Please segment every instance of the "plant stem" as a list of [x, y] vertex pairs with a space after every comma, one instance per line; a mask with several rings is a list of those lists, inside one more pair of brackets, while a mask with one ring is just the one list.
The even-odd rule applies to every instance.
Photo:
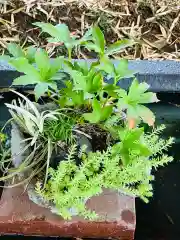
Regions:
[[114, 98], [112, 97], [108, 98], [107, 98], [104, 103], [103, 106], [104, 108], [106, 106], [108, 102], [112, 101]]
[[68, 58], [70, 62], [72, 59], [72, 48], [68, 48]]

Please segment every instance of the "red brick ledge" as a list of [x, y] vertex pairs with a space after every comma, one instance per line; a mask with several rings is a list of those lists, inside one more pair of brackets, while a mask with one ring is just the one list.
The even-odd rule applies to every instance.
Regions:
[[0, 202], [0, 234], [19, 234], [28, 235], [51, 236], [71, 237], [94, 238], [118, 238], [122, 240], [134, 240], [135, 222], [135, 202], [134, 198], [124, 195], [120, 195], [116, 192], [106, 190], [99, 196], [94, 197], [88, 201], [87, 205], [89, 209], [94, 209], [99, 215], [104, 217], [105, 220], [101, 221], [91, 222], [75, 216], [71, 221], [66, 221], [55, 214], [53, 214], [47, 209], [38, 206], [29, 200], [26, 193], [24, 193], [22, 188], [18, 187], [19, 188], [5, 189], [3, 192]]

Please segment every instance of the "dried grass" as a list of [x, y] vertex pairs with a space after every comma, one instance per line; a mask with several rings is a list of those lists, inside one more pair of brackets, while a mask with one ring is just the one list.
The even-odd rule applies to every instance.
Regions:
[[[96, 21], [104, 32], [108, 43], [110, 43], [120, 38], [127, 37], [135, 39], [138, 43], [134, 48], [121, 54], [125, 57], [131, 59], [173, 59], [180, 60], [180, 0], [98, 0], [8, 0], [0, 0], [0, 51], [3, 52], [6, 48], [6, 43], [10, 41], [19, 42], [25, 46], [33, 44], [34, 45], [47, 47], [44, 35], [41, 35], [38, 29], [33, 27], [31, 23], [37, 21], [42, 21], [56, 23], [65, 22], [70, 27], [71, 31], [81, 35]], [[52, 54], [56, 54], [59, 50], [54, 46], [49, 49]], [[93, 57], [83, 51], [77, 57]]]

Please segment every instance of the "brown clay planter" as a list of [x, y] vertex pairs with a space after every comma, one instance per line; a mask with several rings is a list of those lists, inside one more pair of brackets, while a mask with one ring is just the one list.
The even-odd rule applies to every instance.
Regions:
[[133, 197], [127, 196], [110, 190], [106, 190], [99, 196], [94, 197], [87, 202], [88, 208], [95, 210], [104, 220], [95, 221], [90, 222], [79, 217], [73, 217], [73, 219], [69, 221], [65, 221], [59, 216], [51, 213], [48, 209], [40, 207], [29, 200], [27, 194], [22, 187], [4, 189], [0, 202], [0, 234], [16, 234], [31, 235], [50, 236], [73, 237], [102, 238], [118, 238], [122, 240], [130, 240], [134, 239], [135, 223], [136, 223], [135, 214], [135, 201]]

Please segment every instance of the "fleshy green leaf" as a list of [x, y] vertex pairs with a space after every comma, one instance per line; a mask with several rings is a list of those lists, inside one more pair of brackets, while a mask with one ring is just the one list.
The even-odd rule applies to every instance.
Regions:
[[17, 44], [13, 43], [9, 43], [7, 46], [7, 48], [9, 52], [13, 57], [17, 58], [21, 57], [25, 57], [25, 54], [21, 47]]
[[73, 40], [70, 35], [70, 32], [67, 25], [63, 24], [58, 24], [55, 26], [49, 23], [38, 23], [40, 22], [33, 24], [41, 28], [43, 32], [45, 32], [52, 36], [55, 39], [49, 39], [51, 43], [52, 42], [62, 42], [67, 46], [65, 47], [71, 48], [73, 43]]
[[59, 33], [58, 28], [55, 28], [55, 26], [49, 23], [35, 22], [37, 23], [33, 23], [33, 25], [40, 27], [42, 30], [42, 32], [46, 32], [47, 33], [53, 37], [57, 38], [58, 36], [59, 38]]
[[73, 78], [73, 84], [74, 82], [73, 90], [81, 90], [86, 91], [87, 83], [86, 84], [86, 79], [82, 74], [82, 73], [75, 70], [73, 70], [68, 73], [70, 73], [72, 78]]
[[124, 40], [120, 40], [116, 42], [115, 43], [110, 45], [107, 49], [105, 53], [107, 55], [111, 55], [122, 51], [126, 48], [131, 46], [135, 44], [136, 43], [132, 40], [126, 39], [122, 39]]
[[141, 94], [146, 92], [149, 88], [150, 87], [149, 84], [145, 83], [147, 82], [138, 83], [138, 81], [136, 81], [138, 84], [138, 92]]
[[41, 83], [36, 85], [34, 90], [36, 99], [36, 102], [48, 89], [48, 84], [46, 83]]
[[116, 74], [119, 81], [121, 78], [127, 78], [134, 77], [134, 74], [137, 72], [128, 69], [128, 60], [126, 59], [122, 59], [118, 62], [120, 63], [117, 65], [115, 72], [116, 70]]
[[43, 80], [46, 80], [48, 72], [49, 72], [50, 66], [50, 62], [47, 52], [42, 49], [38, 49], [36, 52], [35, 57], [35, 61], [39, 70], [40, 70], [40, 74]]
[[98, 53], [101, 53], [101, 48], [95, 44], [93, 43], [88, 42], [84, 44], [85, 46], [88, 50], [92, 50]]
[[88, 29], [85, 33], [83, 37], [79, 40], [78, 40], [80, 44], [84, 44], [84, 42], [92, 40], [92, 27]]
[[68, 26], [64, 24], [59, 24], [54, 27], [57, 29], [58, 29], [59, 35], [58, 39], [63, 42], [65, 43], [67, 42], [68, 44], [71, 40], [70, 33]]
[[126, 98], [127, 96], [127, 91], [123, 89], [118, 89], [115, 91], [119, 94], [117, 95], [122, 98]]
[[139, 84], [136, 78], [135, 80], [134, 78], [133, 82], [132, 82], [130, 87], [129, 88], [128, 96], [131, 98], [134, 98], [132, 97], [137, 96], [138, 88]]
[[148, 92], [143, 94], [142, 94], [140, 99], [139, 102], [140, 103], [147, 104], [145, 103], [150, 103], [159, 102], [158, 97], [157, 99], [156, 93]]
[[112, 76], [114, 76], [114, 72], [115, 70], [114, 66], [112, 62], [108, 57], [104, 56], [100, 59], [100, 65], [97, 66], [98, 69], [103, 71], [107, 73]]
[[151, 152], [149, 147], [144, 144], [144, 130], [143, 128], [139, 128], [131, 129], [126, 128], [119, 131], [118, 130], [120, 141], [120, 142], [114, 145], [113, 148], [113, 153], [116, 154], [120, 154], [122, 158], [122, 162], [124, 166], [125, 165], [132, 163], [129, 161], [133, 159], [132, 158], [130, 154], [133, 152], [134, 156], [145, 156], [147, 157], [151, 155]]
[[33, 78], [37, 81], [39, 81], [41, 79], [40, 75], [36, 69], [30, 64], [29, 63], [27, 59], [25, 58], [19, 58], [15, 59], [11, 59], [9, 62], [9, 64], [10, 64], [14, 67], [15, 67], [17, 71], [21, 72], [30, 76]]
[[150, 126], [153, 126], [155, 121], [155, 116], [151, 110], [145, 106], [141, 105], [140, 105], [136, 106], [136, 108], [137, 116], [138, 114], [140, 118], [146, 123]]
[[86, 61], [83, 61], [77, 62], [75, 60], [74, 65], [75, 70], [81, 71], [83, 74], [84, 75], [88, 75], [89, 70], [88, 65]]
[[47, 82], [48, 86], [54, 90], [56, 91], [57, 90], [57, 86], [56, 82]]
[[133, 142], [138, 141], [140, 138], [144, 133], [144, 129], [142, 128], [135, 128], [137, 129], [132, 129], [127, 131], [126, 135], [123, 135], [123, 136], [120, 134], [121, 139], [123, 140], [125, 139], [127, 144], [129, 145]]
[[147, 89], [148, 91], [149, 85], [146, 83], [138, 83], [137, 79], [134, 79], [129, 89], [128, 98], [130, 102], [139, 103], [147, 103], [158, 102], [158, 100], [155, 93], [148, 92], [146, 93]]
[[84, 95], [83, 91], [77, 91], [79, 92], [73, 91], [71, 94], [71, 96], [72, 100], [75, 105], [82, 105], [84, 102]]
[[141, 143], [135, 143], [134, 142], [133, 147], [137, 152], [138, 155], [147, 157], [151, 155], [151, 152], [149, 148], [145, 145]]
[[58, 58], [51, 59], [50, 62], [49, 76], [53, 77], [58, 71], [62, 69], [62, 64], [64, 59], [61, 57], [56, 57]]
[[41, 82], [36, 80], [38, 79], [32, 78], [32, 77], [28, 75], [23, 75], [25, 76], [21, 76], [15, 79], [14, 79], [12, 84], [15, 85], [26, 85], [39, 83]]
[[94, 92], [96, 92], [101, 89], [102, 85], [103, 79], [101, 74], [97, 74], [93, 79], [93, 83], [92, 90]]
[[111, 114], [112, 112], [112, 106], [108, 106], [102, 107], [101, 106], [97, 99], [94, 99], [92, 103], [93, 111], [92, 113], [87, 113], [83, 114], [83, 115], [85, 119], [86, 120], [92, 123], [98, 123], [98, 122], [106, 120]]
[[28, 59], [29, 63], [34, 63], [35, 61], [35, 56], [37, 49], [36, 47], [31, 46], [27, 48], [26, 51], [26, 58]]
[[99, 49], [101, 49], [101, 53], [104, 53], [105, 45], [105, 41], [103, 32], [102, 32], [98, 26], [94, 26], [96, 27], [93, 27], [92, 32], [92, 36], [93, 34], [94, 41], [97, 47], [98, 45]]
[[0, 57], [0, 61], [4, 61], [9, 62], [11, 58], [10, 56], [6, 55], [1, 55]]
[[92, 123], [96, 123], [100, 121], [101, 108], [99, 103], [97, 99], [94, 99], [92, 104], [93, 110], [93, 112], [91, 113], [87, 113], [83, 114], [83, 115], [85, 119], [86, 120]]
[[128, 105], [127, 108], [127, 119], [129, 120], [133, 119], [137, 120], [139, 116], [136, 111], [136, 106], [138, 105], [132, 106], [134, 105]]
[[100, 118], [100, 121], [105, 121], [103, 120], [109, 119], [107, 118], [111, 115], [113, 107], [114, 106], [106, 106], [104, 107], [103, 107]]

